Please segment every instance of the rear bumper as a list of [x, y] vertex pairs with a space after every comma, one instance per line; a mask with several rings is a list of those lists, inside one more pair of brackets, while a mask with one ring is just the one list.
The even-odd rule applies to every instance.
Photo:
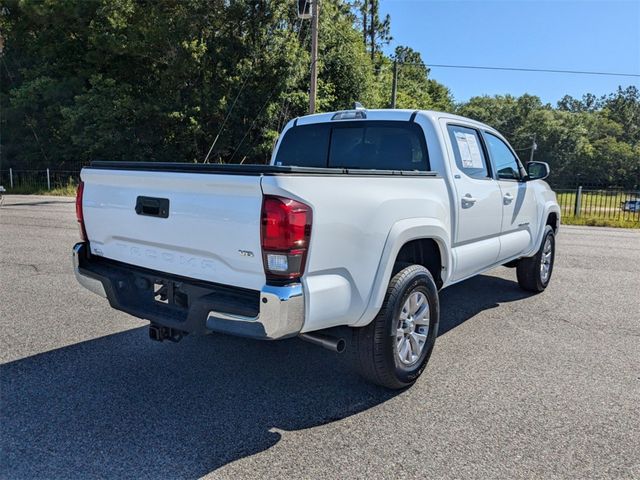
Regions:
[[206, 333], [214, 331], [260, 339], [277, 339], [298, 335], [304, 323], [304, 297], [301, 285], [275, 286], [265, 285], [260, 291], [250, 290], [175, 276], [89, 255], [87, 245], [79, 242], [73, 249], [73, 267], [76, 278], [80, 284], [90, 291], [107, 299], [112, 307], [162, 326], [189, 333]]

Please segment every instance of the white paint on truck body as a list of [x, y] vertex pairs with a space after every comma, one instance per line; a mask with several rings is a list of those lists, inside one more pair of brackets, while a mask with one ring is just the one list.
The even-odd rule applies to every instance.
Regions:
[[[81, 177], [85, 184], [83, 203], [86, 228], [92, 253], [125, 263], [195, 279], [259, 290], [266, 282], [260, 251], [260, 222], [262, 195], [259, 176], [213, 175], [194, 173], [84, 169]], [[169, 199], [170, 205], [169, 218], [161, 219], [137, 214], [134, 209], [138, 196], [160, 197]], [[240, 255], [239, 250], [254, 252], [255, 256]]]

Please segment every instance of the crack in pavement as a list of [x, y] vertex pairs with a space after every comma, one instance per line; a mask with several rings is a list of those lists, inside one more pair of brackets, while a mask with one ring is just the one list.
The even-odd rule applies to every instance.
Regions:
[[37, 266], [39, 265], [28, 263], [24, 263], [5, 261], [0, 261], [0, 264], [12, 266], [25, 267], [32, 268], [36, 273], [40, 273], [40, 267]]

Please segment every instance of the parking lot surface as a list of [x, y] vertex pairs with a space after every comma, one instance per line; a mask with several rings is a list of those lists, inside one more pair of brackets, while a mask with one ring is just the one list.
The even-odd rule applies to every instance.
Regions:
[[47, 478], [370, 478], [640, 478], [640, 231], [562, 227], [551, 286], [539, 296], [518, 289], [514, 270], [503, 267], [444, 290], [441, 294], [441, 332], [427, 370], [415, 386], [403, 392], [390, 392], [365, 383], [349, 369], [348, 359], [295, 339], [277, 342], [260, 342], [219, 335], [188, 337], [178, 344], [150, 342], [145, 322], [111, 309], [106, 301], [77, 286], [71, 269], [70, 250], [78, 238], [73, 199], [57, 197], [7, 196], [0, 212], [0, 478]]

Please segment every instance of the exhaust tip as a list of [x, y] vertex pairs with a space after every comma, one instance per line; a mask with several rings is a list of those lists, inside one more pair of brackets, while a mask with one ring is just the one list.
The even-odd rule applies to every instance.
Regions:
[[342, 338], [336, 337], [329, 335], [314, 332], [312, 333], [305, 333], [299, 334], [299, 338], [306, 341], [327, 349], [333, 351], [337, 353], [343, 353], [346, 349], [346, 341]]

